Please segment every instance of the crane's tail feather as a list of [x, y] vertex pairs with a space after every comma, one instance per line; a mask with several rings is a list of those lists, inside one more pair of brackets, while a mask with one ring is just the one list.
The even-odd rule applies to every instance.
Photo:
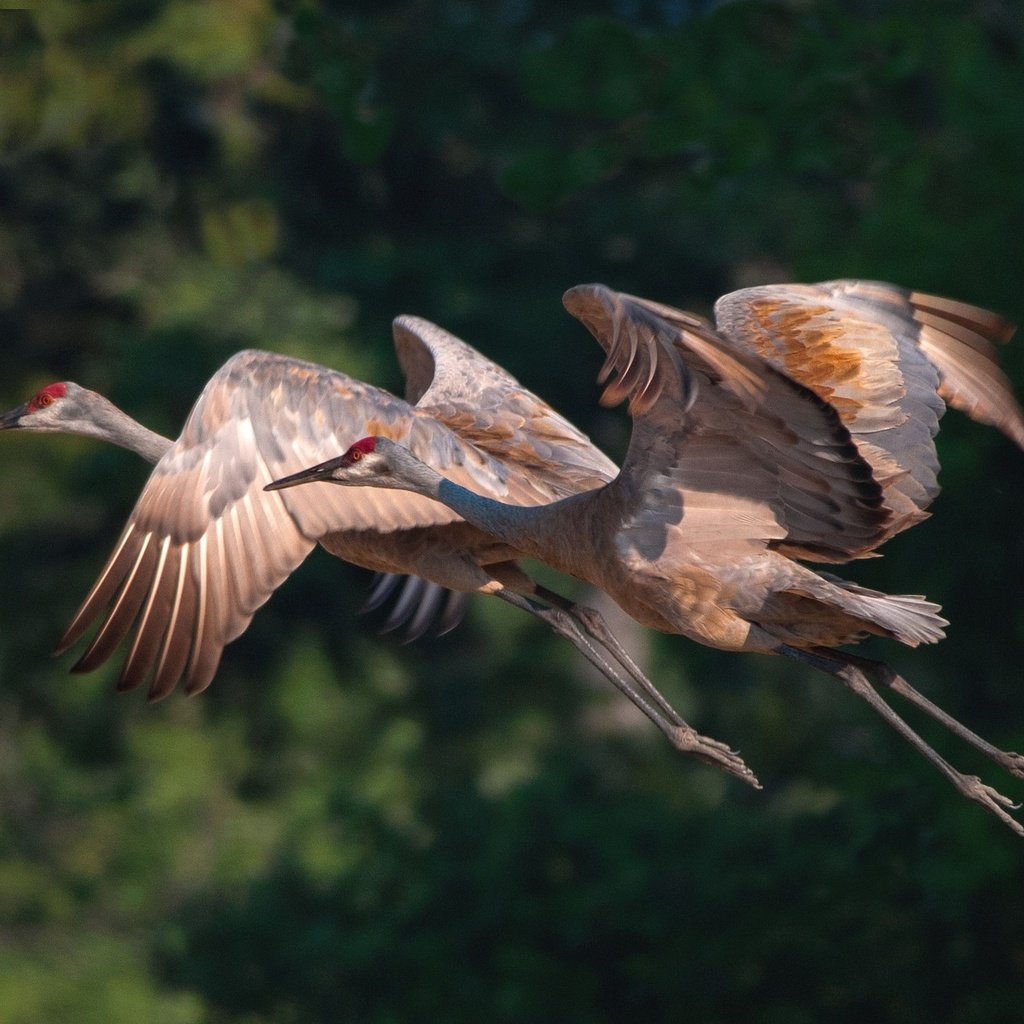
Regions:
[[863, 620], [868, 632], [890, 637], [912, 647], [925, 643], [936, 643], [945, 637], [944, 627], [950, 623], [939, 615], [942, 607], [920, 595], [889, 595], [822, 572], [822, 578], [836, 596], [833, 600], [821, 593], [815, 595], [839, 606], [842, 610]]
[[944, 627], [950, 623], [937, 614], [941, 607], [919, 595], [879, 595], [871, 599], [873, 609], [876, 613], [876, 622], [896, 639], [911, 647], [924, 643], [936, 643], [945, 637]]

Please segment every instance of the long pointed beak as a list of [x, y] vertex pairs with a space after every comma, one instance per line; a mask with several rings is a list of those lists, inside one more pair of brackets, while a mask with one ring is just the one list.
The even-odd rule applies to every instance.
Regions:
[[288, 476], [278, 479], [264, 486], [264, 491], [270, 491], [284, 489], [298, 485], [318, 481], [329, 480], [331, 472], [338, 463], [340, 459], [332, 459]]
[[9, 429], [14, 429], [20, 427], [20, 421], [27, 412], [27, 402], [21, 405], [0, 415], [0, 430]]

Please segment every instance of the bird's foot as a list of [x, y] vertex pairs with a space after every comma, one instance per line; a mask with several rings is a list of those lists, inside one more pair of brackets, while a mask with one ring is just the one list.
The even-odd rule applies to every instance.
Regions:
[[725, 744], [699, 733], [688, 725], [672, 726], [669, 737], [674, 747], [681, 752], [693, 756], [709, 765], [723, 770], [747, 783], [757, 789], [763, 788], [756, 776], [739, 755]]
[[957, 774], [957, 779], [953, 779], [957, 789], [966, 797], [979, 803], [1020, 836], [1024, 836], [1024, 826], [1007, 812], [1006, 808], [1017, 811], [1021, 806], [983, 782], [977, 776]]

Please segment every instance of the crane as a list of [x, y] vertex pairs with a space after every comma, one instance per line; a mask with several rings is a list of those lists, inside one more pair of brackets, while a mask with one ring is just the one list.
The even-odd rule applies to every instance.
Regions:
[[370, 604], [384, 600], [399, 574], [427, 582], [427, 587], [406, 586], [394, 615], [410, 615], [417, 630], [437, 605], [442, 588], [458, 593], [490, 592], [538, 617], [571, 642], [663, 730], [676, 747], [757, 786], [753, 773], [727, 745], [691, 730], [646, 677], [595, 612], [574, 613], [571, 603], [536, 583], [508, 556], [510, 552], [439, 503], [410, 494], [385, 495], [370, 487], [335, 501], [309, 493], [284, 496], [264, 493], [263, 484], [339, 450], [339, 440], [372, 431], [398, 438], [467, 485], [491, 496], [526, 504], [546, 503], [612, 479], [617, 467], [564, 418], [466, 343], [422, 318], [402, 316], [393, 321], [394, 346], [406, 380], [406, 400], [336, 371], [273, 353], [249, 350], [234, 355], [208, 382], [174, 443], [147, 429], [100, 395], [71, 382], [55, 382], [0, 419], [0, 428], [83, 434], [119, 444], [156, 463], [113, 553], [55, 649], [60, 654], [79, 640], [97, 618], [102, 623], [72, 670], [87, 673], [106, 661], [129, 632], [135, 632], [117, 687], [128, 691], [150, 678], [149, 699], [162, 699], [183, 679], [190, 694], [206, 689], [215, 674], [224, 646], [246, 629], [255, 611], [318, 543], [339, 558], [390, 576], [378, 581]]
[[[154, 466], [175, 442], [144, 426], [103, 396], [72, 381], [62, 381], [50, 384], [38, 391], [30, 400], [0, 416], [0, 430], [20, 429], [29, 432], [74, 434], [106, 441], [133, 452]], [[464, 611], [464, 594], [450, 591], [417, 577], [384, 572], [376, 574], [362, 611], [373, 611], [395, 595], [395, 602], [381, 632], [390, 632], [405, 625], [404, 639], [411, 641], [417, 639], [433, 626], [439, 636], [455, 628]]]
[[996, 361], [991, 340], [1007, 340], [1014, 328], [996, 315], [966, 304], [874, 282], [836, 281], [813, 285], [774, 285], [737, 291], [716, 302], [714, 325], [698, 316], [593, 284], [568, 290], [563, 303], [590, 330], [605, 351], [603, 403], [614, 405], [628, 398], [633, 424], [626, 458], [615, 480], [544, 506], [521, 507], [469, 491], [391, 438], [370, 435], [355, 442], [343, 455], [270, 484], [276, 490], [314, 482], [404, 489], [437, 499], [511, 549], [599, 586], [641, 624], [722, 649], [788, 656], [837, 677], [935, 765], [963, 795], [979, 803], [1021, 835], [1024, 829], [1007, 811], [1012, 802], [976, 777], [962, 774], [931, 748], [885, 701], [876, 687], [889, 686], [1017, 777], [1024, 778], [1024, 756], [997, 750], [913, 688], [889, 666], [845, 652], [842, 647], [873, 633], [913, 646], [940, 640], [946, 622], [924, 597], [884, 594], [803, 565], [805, 561], [837, 563], [872, 554], [888, 537], [922, 520], [938, 489], [934, 436], [946, 402], [998, 427], [1024, 448], [1024, 418]]

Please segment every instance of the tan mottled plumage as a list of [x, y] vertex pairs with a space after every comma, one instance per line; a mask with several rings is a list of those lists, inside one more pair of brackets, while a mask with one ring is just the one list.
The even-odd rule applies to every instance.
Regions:
[[938, 493], [938, 464], [933, 441], [946, 402], [980, 421], [996, 426], [1024, 448], [1024, 417], [998, 364], [992, 341], [1006, 342], [1014, 327], [1001, 317], [974, 306], [881, 283], [850, 280], [811, 285], [789, 284], [746, 289], [721, 297], [714, 307], [718, 328], [729, 342], [751, 349], [834, 406], [883, 490], [885, 503], [892, 513], [883, 540], [925, 518], [925, 510]]

